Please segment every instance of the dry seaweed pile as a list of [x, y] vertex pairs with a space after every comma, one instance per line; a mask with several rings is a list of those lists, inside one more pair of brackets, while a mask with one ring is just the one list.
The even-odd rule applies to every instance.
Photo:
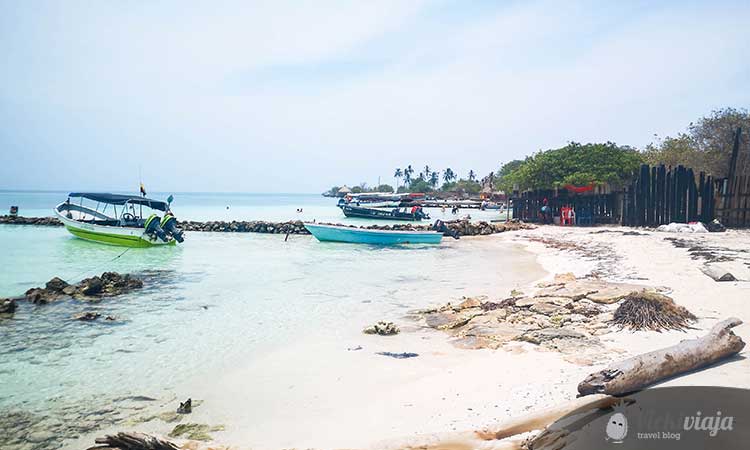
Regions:
[[644, 291], [630, 293], [614, 312], [612, 323], [621, 327], [633, 330], [640, 330], [647, 329], [656, 331], [667, 330], [684, 330], [690, 327], [690, 323], [697, 318], [685, 308], [677, 304], [669, 297], [653, 292]]

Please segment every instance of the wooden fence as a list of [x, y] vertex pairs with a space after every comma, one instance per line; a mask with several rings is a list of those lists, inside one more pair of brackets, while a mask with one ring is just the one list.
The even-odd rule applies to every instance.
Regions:
[[607, 186], [598, 186], [595, 191], [583, 194], [578, 194], [570, 192], [565, 189], [552, 189], [544, 190], [540, 189], [518, 193], [512, 197], [513, 217], [528, 222], [541, 222], [541, 209], [546, 198], [552, 216], [559, 216], [561, 207], [568, 206], [574, 208], [578, 217], [590, 217], [592, 223], [607, 224], [619, 222], [619, 208], [618, 193], [614, 192]]
[[[738, 127], [735, 133], [730, 164], [728, 177], [717, 182], [718, 191], [720, 198], [717, 205], [717, 217], [725, 226], [737, 228], [743, 228], [750, 227], [750, 216], [749, 212], [750, 204], [750, 173], [737, 173], [737, 169], [741, 142], [741, 128]], [[747, 153], [744, 157], [750, 157]]]
[[622, 224], [632, 226], [647, 226], [652, 227], [673, 222], [691, 222], [696, 221], [707, 222], [713, 220], [715, 213], [714, 193], [715, 189], [713, 178], [702, 172], [697, 177], [692, 169], [681, 166], [667, 168], [663, 165], [653, 167], [643, 164], [638, 175], [630, 186], [625, 189], [623, 204]]

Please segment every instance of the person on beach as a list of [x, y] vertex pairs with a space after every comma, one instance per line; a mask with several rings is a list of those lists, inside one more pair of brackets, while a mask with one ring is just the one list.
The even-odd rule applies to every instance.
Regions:
[[549, 224], [550, 222], [549, 217], [550, 219], [550, 208], [548, 204], [548, 199], [545, 197], [543, 200], [543, 206], [542, 206], [540, 211], [541, 219], [543, 224]]

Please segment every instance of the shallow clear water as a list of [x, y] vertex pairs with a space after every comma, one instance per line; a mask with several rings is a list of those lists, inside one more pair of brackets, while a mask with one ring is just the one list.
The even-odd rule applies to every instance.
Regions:
[[[141, 274], [145, 279], [145, 289], [95, 303], [67, 300], [37, 307], [22, 301], [13, 317], [0, 320], [0, 416], [3, 411], [27, 411], [68, 418], [55, 431], [82, 420], [87, 411], [106, 407], [121, 396], [146, 395], [161, 399], [177, 396], [176, 387], [194, 380], [205, 380], [304, 336], [331, 336], [341, 332], [356, 333], [365, 325], [377, 319], [399, 320], [410, 309], [452, 300], [464, 295], [505, 293], [536, 276], [534, 257], [510, 245], [486, 239], [445, 240], [440, 246], [406, 246], [389, 248], [318, 242], [312, 237], [253, 234], [187, 233], [183, 246], [127, 250], [75, 239], [62, 228], [0, 225], [0, 296], [17, 296], [57, 275], [71, 282], [106, 271]], [[73, 313], [94, 310], [117, 318], [116, 322], [78, 322], [70, 318]], [[55, 448], [48, 442], [36, 448]], [[97, 419], [91, 427], [107, 424]]]

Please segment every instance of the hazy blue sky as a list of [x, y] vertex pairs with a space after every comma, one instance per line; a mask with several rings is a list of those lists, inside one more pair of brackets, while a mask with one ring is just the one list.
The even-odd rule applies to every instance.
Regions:
[[750, 106], [750, 2], [489, 1], [358, 1], [342, 2], [38, 1], [0, 0], [0, 189], [137, 189], [139, 164], [148, 189], [162, 191], [320, 192], [332, 184], [391, 181], [394, 168], [407, 165], [488, 173], [505, 161], [572, 141], [607, 141], [642, 147], [655, 135], [676, 134], [697, 118], [721, 106]]

